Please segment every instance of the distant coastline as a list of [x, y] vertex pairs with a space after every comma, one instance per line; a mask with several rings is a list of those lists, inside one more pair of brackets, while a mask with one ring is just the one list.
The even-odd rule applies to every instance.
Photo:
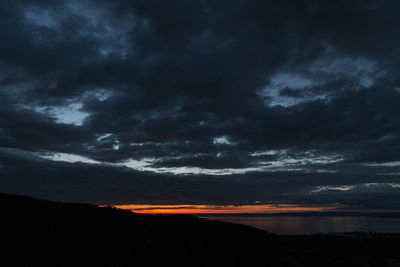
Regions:
[[342, 212], [332, 211], [330, 212], [303, 212], [281, 213], [242, 213], [220, 214], [215, 213], [199, 214], [189, 214], [198, 217], [254, 217], [289, 217], [287, 216], [293, 217], [316, 216], [356, 216], [377, 217], [381, 217], [400, 218], [400, 212]]

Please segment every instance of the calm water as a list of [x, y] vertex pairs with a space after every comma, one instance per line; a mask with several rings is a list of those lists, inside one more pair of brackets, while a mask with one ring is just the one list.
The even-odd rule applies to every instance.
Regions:
[[203, 219], [216, 220], [241, 224], [249, 225], [260, 229], [279, 234], [308, 234], [317, 233], [340, 232], [364, 231], [367, 232], [395, 232], [400, 233], [400, 218], [375, 217], [361, 216], [277, 216], [260, 216], [256, 217], [236, 216], [202, 216]]

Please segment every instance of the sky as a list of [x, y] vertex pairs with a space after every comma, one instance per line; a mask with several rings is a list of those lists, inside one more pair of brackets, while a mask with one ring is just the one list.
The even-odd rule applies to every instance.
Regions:
[[173, 205], [228, 206], [300, 207], [304, 209], [373, 210], [400, 210], [400, 80], [398, 74], [400, 63], [400, 2], [395, 0], [379, 1], [317, 1], [155, 0], [119, 1], [95, 0], [0, 0], [0, 191], [62, 201], [85, 202], [106, 205], [157, 205], [161, 208]]

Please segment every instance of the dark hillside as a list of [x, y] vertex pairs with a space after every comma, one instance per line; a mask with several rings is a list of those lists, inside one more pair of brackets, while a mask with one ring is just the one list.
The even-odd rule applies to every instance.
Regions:
[[2, 243], [6, 245], [6, 249], [2, 251], [1, 266], [341, 266], [349, 264], [353, 266], [400, 266], [400, 256], [398, 252], [400, 245], [400, 235], [390, 234], [376, 234], [356, 233], [344, 235], [280, 236], [246, 226], [207, 220], [185, 215], [163, 216], [141, 215], [108, 207], [102, 208], [85, 204], [76, 204], [60, 203], [19, 196], [0, 194], [1, 233]]

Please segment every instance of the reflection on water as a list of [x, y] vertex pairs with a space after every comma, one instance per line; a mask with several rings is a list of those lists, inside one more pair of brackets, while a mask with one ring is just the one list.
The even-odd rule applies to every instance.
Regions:
[[366, 232], [400, 232], [400, 218], [375, 217], [361, 216], [277, 216], [257, 216], [253, 217], [239, 216], [201, 216], [202, 218], [249, 225], [260, 229], [279, 234], [308, 234], [317, 233], [340, 232], [365, 231]]

